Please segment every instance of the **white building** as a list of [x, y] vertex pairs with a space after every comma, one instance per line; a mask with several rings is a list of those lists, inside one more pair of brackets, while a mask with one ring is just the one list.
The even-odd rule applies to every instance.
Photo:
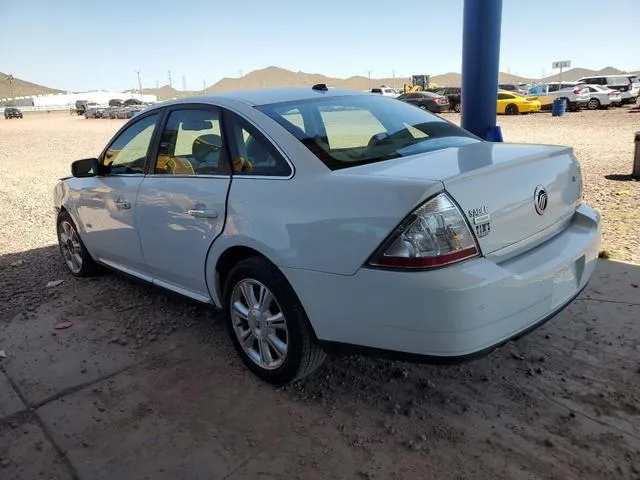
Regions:
[[[48, 108], [52, 109], [57, 109], [75, 107], [76, 100], [84, 100], [90, 102], [94, 102], [100, 105], [107, 105], [110, 99], [116, 99], [124, 100], [132, 98], [138, 99], [145, 103], [152, 103], [158, 100], [156, 95], [117, 92], [102, 90], [76, 93], [66, 93], [39, 95], [19, 97], [13, 99], [18, 106], [32, 106], [39, 110]], [[9, 98], [4, 99], [0, 99], [0, 103], [13, 100]]]

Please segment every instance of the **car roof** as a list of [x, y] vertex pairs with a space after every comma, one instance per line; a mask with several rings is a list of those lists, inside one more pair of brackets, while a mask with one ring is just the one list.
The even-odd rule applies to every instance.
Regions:
[[251, 89], [217, 93], [213, 95], [190, 97], [162, 102], [156, 107], [164, 107], [170, 105], [185, 103], [210, 103], [215, 104], [218, 99], [223, 100], [232, 100], [239, 101], [254, 106], [258, 106], [277, 103], [316, 99], [317, 98], [335, 97], [348, 95], [361, 96], [366, 95], [366, 93], [352, 90], [328, 88], [327, 90], [317, 90], [310, 87], [291, 87]]

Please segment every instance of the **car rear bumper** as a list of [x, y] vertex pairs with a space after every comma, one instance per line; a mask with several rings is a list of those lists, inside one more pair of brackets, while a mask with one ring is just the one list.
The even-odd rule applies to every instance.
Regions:
[[496, 346], [535, 327], [560, 311], [586, 286], [596, 265], [600, 243], [600, 217], [589, 206], [581, 205], [568, 226], [561, 233], [530, 250], [507, 260], [498, 260], [487, 257], [473, 259], [450, 267], [430, 271], [416, 272], [381, 270], [362, 268], [352, 277], [298, 269], [282, 269], [298, 294], [319, 339], [326, 342], [346, 344], [427, 357], [447, 361], [489, 351]]

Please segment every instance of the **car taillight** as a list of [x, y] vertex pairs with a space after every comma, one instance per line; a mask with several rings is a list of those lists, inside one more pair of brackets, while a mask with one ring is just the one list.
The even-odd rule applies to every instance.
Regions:
[[396, 229], [391, 235], [378, 249], [367, 262], [367, 266], [413, 269], [424, 269], [440, 267], [471, 258], [480, 254], [475, 239], [462, 213], [446, 193], [441, 193], [414, 210]]

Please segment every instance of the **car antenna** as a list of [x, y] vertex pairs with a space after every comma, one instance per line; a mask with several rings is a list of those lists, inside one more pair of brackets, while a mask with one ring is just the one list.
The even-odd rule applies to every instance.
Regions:
[[328, 87], [323, 83], [319, 83], [321, 84], [316, 84], [312, 86], [313, 91], [314, 90], [321, 91], [328, 91]]

